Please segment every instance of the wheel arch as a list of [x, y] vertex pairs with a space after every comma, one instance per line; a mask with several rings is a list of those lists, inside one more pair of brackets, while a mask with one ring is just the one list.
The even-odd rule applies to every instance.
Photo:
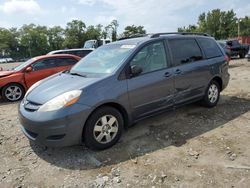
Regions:
[[217, 76], [213, 77], [211, 81], [215, 81], [219, 84], [220, 88], [220, 91], [222, 91], [223, 86], [223, 82], [221, 77]]
[[9, 83], [8, 83], [4, 85], [0, 88], [0, 94], [2, 95], [3, 88], [7, 86], [12, 84], [16, 84], [22, 87], [25, 93], [26, 91], [26, 87], [22, 84], [18, 82], [11, 82]]

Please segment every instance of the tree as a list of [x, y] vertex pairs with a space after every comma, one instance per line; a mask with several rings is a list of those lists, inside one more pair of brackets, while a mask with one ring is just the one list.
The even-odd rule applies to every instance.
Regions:
[[18, 49], [18, 33], [16, 28], [7, 29], [3, 28], [0, 28], [0, 56], [8, 56], [15, 57]]
[[240, 19], [239, 21], [238, 19], [239, 23], [240, 35], [245, 36], [249, 36], [250, 34], [250, 17], [246, 16], [245, 17]]
[[82, 47], [86, 39], [85, 33], [86, 27], [85, 23], [83, 21], [79, 20], [72, 20], [72, 21], [67, 23], [67, 26], [65, 30], [65, 39], [64, 44], [63, 42], [64, 47], [71, 48], [78, 48]]
[[198, 32], [198, 27], [195, 25], [190, 25], [187, 27], [184, 26], [183, 28], [178, 28], [178, 32]]
[[45, 54], [49, 51], [49, 46], [47, 38], [47, 27], [45, 26], [37, 26], [33, 24], [29, 24], [31, 25], [24, 25], [20, 30], [20, 49], [23, 54], [26, 54], [26, 57], [32, 57]]
[[103, 33], [105, 35], [104, 39], [105, 38], [109, 35], [111, 36], [112, 40], [112, 41], [116, 41], [117, 39], [117, 30], [119, 25], [117, 20], [113, 20], [109, 25], [105, 27], [105, 29]]
[[47, 33], [49, 48], [50, 51], [61, 49], [63, 48], [64, 36], [64, 29], [59, 26], [55, 26], [53, 27], [48, 29]]
[[102, 25], [98, 24], [100, 25], [94, 26], [92, 25], [88, 26], [85, 34], [86, 36], [86, 40], [95, 39], [100, 39], [101, 37], [102, 29]]
[[233, 10], [226, 11], [222, 11], [219, 9], [215, 9], [210, 11], [209, 10], [206, 14], [205, 12], [199, 15], [197, 25], [190, 25], [187, 27], [183, 26], [185, 27], [178, 28], [178, 31], [187, 32], [202, 32], [207, 33], [213, 36], [217, 39], [224, 39], [237, 36], [237, 19], [236, 15]]
[[122, 37], [127, 37], [138, 34], [146, 34], [146, 31], [143, 26], [139, 26], [131, 25], [132, 26], [127, 26], [126, 25], [125, 30], [122, 35], [124, 36]]

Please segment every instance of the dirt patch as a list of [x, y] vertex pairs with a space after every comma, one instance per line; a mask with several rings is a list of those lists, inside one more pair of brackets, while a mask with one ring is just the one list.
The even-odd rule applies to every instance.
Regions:
[[1, 187], [249, 187], [250, 183], [250, 84], [250, 63], [245, 60], [232, 60], [230, 64], [231, 79], [228, 87], [222, 94], [221, 99], [217, 107], [210, 109], [204, 108], [196, 104], [192, 104], [145, 120], [128, 129], [124, 134], [120, 142], [114, 147], [104, 151], [91, 151], [82, 146], [63, 148], [52, 148], [40, 147], [29, 142], [21, 132], [17, 114], [18, 103], [6, 103], [0, 102], [0, 180]]

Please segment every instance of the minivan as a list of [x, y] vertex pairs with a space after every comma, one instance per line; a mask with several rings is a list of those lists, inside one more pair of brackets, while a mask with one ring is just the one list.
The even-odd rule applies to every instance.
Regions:
[[220, 93], [228, 84], [230, 76], [228, 72], [228, 58], [223, 50], [214, 39], [206, 34], [192, 33], [158, 33], [145, 36], [118, 41], [102, 46], [89, 54], [69, 70], [56, 74], [37, 83], [29, 89], [19, 107], [19, 115], [23, 133], [31, 140], [36, 143], [52, 147], [58, 147], [76, 145], [84, 143], [88, 147], [94, 149], [105, 149], [114, 145], [120, 138], [124, 129], [138, 121], [154, 114], [192, 102], [199, 101], [205, 106], [210, 108], [216, 106], [220, 97]]

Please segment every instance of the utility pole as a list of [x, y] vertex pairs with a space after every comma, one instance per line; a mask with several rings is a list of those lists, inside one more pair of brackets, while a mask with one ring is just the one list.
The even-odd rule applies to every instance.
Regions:
[[238, 40], [240, 36], [240, 26], [241, 18], [238, 18]]

